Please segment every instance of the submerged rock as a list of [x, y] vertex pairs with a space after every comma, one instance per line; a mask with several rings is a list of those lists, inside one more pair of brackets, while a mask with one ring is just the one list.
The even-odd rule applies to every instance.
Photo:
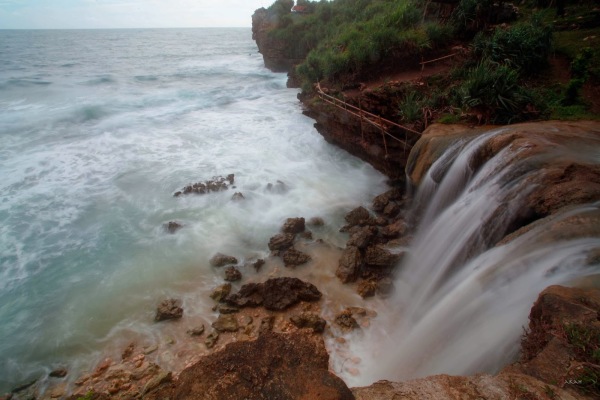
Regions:
[[286, 267], [295, 267], [306, 263], [312, 260], [311, 259], [310, 255], [301, 252], [291, 247], [282, 254], [282, 258]]
[[171, 298], [163, 301], [159, 304], [156, 311], [155, 320], [157, 322], [166, 320], [177, 319], [181, 318], [183, 314], [183, 308], [181, 307], [182, 303], [181, 300]]
[[215, 267], [221, 267], [227, 265], [233, 264], [237, 264], [238, 262], [237, 258], [227, 255], [220, 253], [216, 253], [209, 261], [210, 264]]
[[230, 283], [226, 283], [226, 284], [221, 285], [214, 289], [210, 296], [212, 299], [218, 302], [222, 302], [230, 293], [232, 287]]
[[236, 267], [230, 266], [225, 269], [225, 275], [224, 279], [229, 282], [233, 282], [238, 281], [242, 279], [242, 275], [241, 273]]
[[179, 191], [174, 193], [174, 197], [178, 197], [182, 195], [193, 194], [205, 194], [213, 192], [216, 192], [228, 189], [229, 185], [233, 185], [234, 181], [234, 174], [229, 174], [226, 178], [219, 176], [213, 177], [212, 179], [187, 185]]
[[400, 253], [396, 254], [385, 248], [381, 246], [372, 246], [367, 249], [365, 255], [365, 263], [370, 266], [383, 267], [390, 267], [395, 265], [402, 257], [404, 253]]
[[163, 227], [167, 232], [172, 234], [176, 232], [183, 227], [183, 225], [179, 223], [174, 221], [170, 221], [170, 222], [164, 224]]
[[233, 194], [231, 200], [234, 201], [238, 201], [245, 200], [245, 199], [244, 195], [240, 192], [237, 192]]
[[352, 330], [359, 328], [359, 325], [352, 315], [352, 312], [348, 310], [343, 310], [340, 314], [336, 315], [335, 319], [335, 323], [343, 329], [347, 331]]
[[312, 217], [307, 223], [307, 225], [315, 227], [320, 227], [325, 225], [323, 218], [319, 217]]

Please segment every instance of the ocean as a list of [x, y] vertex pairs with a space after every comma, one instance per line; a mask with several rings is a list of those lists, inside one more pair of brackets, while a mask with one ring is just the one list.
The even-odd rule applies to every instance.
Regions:
[[[207, 325], [216, 318], [208, 293], [223, 281], [222, 272], [210, 266], [208, 260], [216, 251], [233, 255], [242, 261], [269, 256], [267, 244], [287, 217], [322, 217], [326, 224], [313, 233], [327, 245], [313, 251], [320, 271], [316, 274], [308, 265], [291, 272], [268, 264], [262, 273], [244, 270], [244, 282], [263, 280], [266, 273], [300, 276], [319, 285], [335, 285], [336, 250], [346, 241], [338, 231], [346, 212], [386, 190], [385, 177], [366, 164], [326, 142], [313, 127], [314, 121], [303, 115], [296, 89], [286, 89], [286, 76], [266, 70], [248, 29], [60, 30], [0, 30], [0, 393], [47, 375], [54, 367], [66, 366], [72, 375], [91, 369], [108, 352], [121, 350], [132, 340], [158, 346], [174, 339], [173, 325], [153, 323], [156, 305], [166, 297], [182, 298], [187, 320]], [[202, 195], [172, 196], [185, 185], [235, 173], [235, 189]], [[156, 362], [167, 367], [176, 362], [168, 351], [156, 353]], [[173, 220], [184, 226], [172, 235], [163, 226]], [[346, 305], [359, 301], [355, 293], [347, 292]], [[233, 192], [242, 192], [244, 201], [232, 201]]]

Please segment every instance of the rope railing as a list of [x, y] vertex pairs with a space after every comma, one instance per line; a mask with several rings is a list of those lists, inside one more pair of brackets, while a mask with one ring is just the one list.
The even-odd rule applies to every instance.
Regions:
[[[320, 99], [360, 119], [373, 126], [379, 129], [382, 133], [384, 144], [386, 147], [386, 155], [387, 153], [387, 144], [385, 140], [385, 135], [400, 143], [405, 147], [411, 147], [408, 143], [406, 136], [406, 131], [420, 136], [421, 133], [410, 128], [384, 118], [378, 115], [371, 113], [337, 98], [327, 94], [322, 90], [319, 83], [317, 83], [316, 88]], [[388, 126], [395, 126], [405, 131], [405, 140], [400, 139], [387, 132]]]

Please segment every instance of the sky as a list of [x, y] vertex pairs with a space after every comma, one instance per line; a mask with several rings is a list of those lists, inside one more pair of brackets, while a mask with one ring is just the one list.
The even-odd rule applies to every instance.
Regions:
[[184, 27], [251, 27], [251, 14], [258, 8], [270, 6], [275, 0], [0, 0], [0, 29], [62, 29], [101, 28], [151, 28]]

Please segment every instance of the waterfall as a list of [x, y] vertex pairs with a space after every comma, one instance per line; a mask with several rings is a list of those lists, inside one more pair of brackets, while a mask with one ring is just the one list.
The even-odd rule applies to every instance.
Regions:
[[[532, 151], [530, 146], [507, 145], [477, 169], [473, 167], [478, 153], [487, 142], [507, 130], [503, 128], [455, 143], [431, 166], [415, 197], [418, 227], [408, 255], [397, 268], [396, 290], [387, 307], [380, 315], [380, 326], [367, 332], [364, 338], [353, 343], [353, 349], [363, 360], [360, 377], [349, 378], [351, 385], [364, 385], [380, 379], [403, 380], [437, 374], [465, 375], [480, 372], [494, 373], [517, 358], [523, 329], [527, 326], [529, 310], [540, 292], [552, 284], [568, 284], [577, 279], [599, 273], [600, 225], [600, 202], [562, 208], [552, 215], [529, 224], [528, 228], [513, 234], [510, 241], [502, 238], [531, 219], [527, 204], [528, 196], [541, 187], [546, 166], [557, 161], [580, 162], [599, 161], [600, 139], [594, 138], [595, 146], [585, 146], [555, 142], [543, 151]], [[580, 227], [584, 223], [592, 232], [582, 233]]]

